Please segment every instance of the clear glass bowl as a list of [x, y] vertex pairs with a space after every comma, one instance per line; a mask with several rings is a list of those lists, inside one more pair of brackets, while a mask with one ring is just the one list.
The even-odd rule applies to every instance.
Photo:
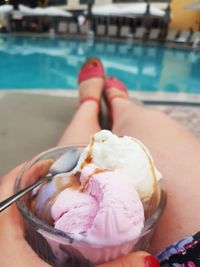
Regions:
[[[60, 231], [45, 223], [38, 218], [31, 212], [30, 205], [30, 201], [32, 194], [28, 194], [17, 201], [18, 208], [24, 220], [26, 240], [40, 257], [51, 265], [60, 267], [65, 266], [72, 267], [85, 266], [93, 266], [93, 264], [99, 264], [115, 258], [121, 253], [125, 254], [135, 250], [148, 250], [155, 227], [163, 212], [166, 204], [166, 193], [161, 184], [158, 184], [158, 191], [156, 193], [159, 197], [157, 203], [154, 202], [154, 207], [146, 217], [144, 228], [141, 235], [138, 240], [134, 240], [131, 242], [116, 247], [94, 248], [81, 243], [79, 240], [74, 240], [71, 234]], [[27, 163], [23, 170], [18, 174], [15, 187], [15, 193], [27, 186], [34, 182], [33, 177], [33, 169], [36, 164], [42, 164], [47, 160], [51, 160], [53, 161], [67, 151], [70, 147], [61, 147], [52, 149], [44, 152], [34, 158], [34, 159]], [[76, 146], [83, 150], [85, 146]]]

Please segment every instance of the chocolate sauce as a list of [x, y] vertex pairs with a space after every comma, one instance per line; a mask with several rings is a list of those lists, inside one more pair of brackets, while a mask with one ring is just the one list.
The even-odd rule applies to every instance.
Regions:
[[32, 197], [29, 202], [29, 207], [32, 212], [39, 218], [46, 223], [50, 224], [48, 225], [53, 225], [53, 220], [51, 216], [51, 208], [55, 202], [58, 195], [64, 190], [68, 188], [70, 188], [70, 190], [79, 190], [80, 186], [80, 173], [73, 175], [68, 176], [69, 182], [65, 184], [63, 184], [61, 176], [59, 180], [58, 177], [55, 182], [56, 192], [53, 194], [48, 198], [46, 200], [43, 206], [40, 211], [36, 214], [35, 206], [37, 197], [44, 188], [46, 185], [47, 187], [48, 182], [44, 184], [40, 187], [39, 191], [36, 196]]
[[93, 134], [91, 142], [87, 156], [84, 161], [81, 165], [81, 169], [82, 169], [87, 165], [91, 163], [93, 159], [92, 157], [92, 153], [94, 144], [94, 136]]

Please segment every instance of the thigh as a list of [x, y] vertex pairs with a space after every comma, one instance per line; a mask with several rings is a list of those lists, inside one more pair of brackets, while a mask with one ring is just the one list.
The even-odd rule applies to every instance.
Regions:
[[200, 141], [183, 128], [175, 121], [165, 115], [155, 111], [143, 111], [142, 113], [127, 117], [120, 125], [115, 125], [112, 131], [119, 135], [129, 135], [137, 138], [145, 144], [150, 151], [154, 159], [156, 166], [163, 176], [163, 182], [166, 188], [168, 195], [167, 207], [164, 214], [159, 223], [152, 242], [151, 252], [154, 253], [168, 245], [182, 238], [187, 235], [190, 235], [198, 231], [200, 227], [200, 213], [198, 212], [200, 204], [200, 196], [199, 192], [200, 184], [200, 168], [199, 164], [200, 156]]

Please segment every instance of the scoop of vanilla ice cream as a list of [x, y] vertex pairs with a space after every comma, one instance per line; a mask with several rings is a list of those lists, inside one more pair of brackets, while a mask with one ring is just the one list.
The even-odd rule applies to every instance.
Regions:
[[116, 171], [116, 169], [123, 179], [129, 179], [129, 182], [134, 186], [138, 193], [141, 199], [149, 199], [154, 191], [155, 184], [161, 177], [161, 175], [156, 168], [150, 155], [147, 149], [141, 142], [136, 139], [127, 136], [119, 137], [107, 130], [103, 130], [95, 134], [94, 134], [89, 145], [85, 149], [81, 155], [75, 171], [81, 171], [82, 167], [88, 156], [90, 154], [92, 161], [93, 166], [97, 169], [109, 171]]

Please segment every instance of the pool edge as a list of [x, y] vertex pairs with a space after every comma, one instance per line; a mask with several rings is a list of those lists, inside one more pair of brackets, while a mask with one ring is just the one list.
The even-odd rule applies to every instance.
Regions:
[[[130, 91], [129, 90], [129, 95], [131, 98], [135, 98], [145, 103], [150, 104], [168, 104], [195, 105], [200, 105], [200, 96], [199, 94], [177, 93], [157, 92], [158, 93], [152, 92]], [[65, 90], [61, 89], [51, 90], [44, 90], [40, 89], [34, 90], [27, 89], [23, 90], [15, 90], [12, 89], [8, 90], [0, 90], [0, 98], [4, 96], [5, 94], [14, 93], [36, 94], [37, 95], [47, 95], [61, 97], [68, 97], [77, 98], [78, 96], [78, 91], [76, 90]]]

